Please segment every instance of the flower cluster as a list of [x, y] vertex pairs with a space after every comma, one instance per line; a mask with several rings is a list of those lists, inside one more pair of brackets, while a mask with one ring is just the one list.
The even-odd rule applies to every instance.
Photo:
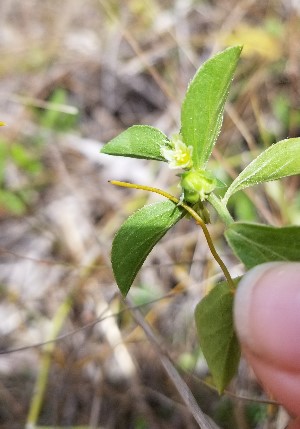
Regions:
[[161, 148], [161, 155], [168, 161], [170, 169], [176, 169], [178, 168], [186, 170], [181, 175], [181, 180], [180, 184], [183, 190], [182, 199], [190, 203], [195, 204], [200, 201], [202, 202], [207, 199], [208, 195], [217, 187], [217, 179], [209, 172], [203, 169], [193, 169], [193, 161], [192, 157], [193, 153], [193, 146], [187, 146], [182, 140], [180, 135], [176, 134], [171, 138], [169, 146], [165, 146]]
[[178, 169], [176, 168], [185, 169], [190, 169], [193, 164], [192, 158], [193, 148], [192, 146], [186, 146], [184, 142], [181, 139], [180, 135], [176, 134], [171, 138], [169, 147], [166, 146], [161, 148], [161, 155], [168, 161], [170, 169]]

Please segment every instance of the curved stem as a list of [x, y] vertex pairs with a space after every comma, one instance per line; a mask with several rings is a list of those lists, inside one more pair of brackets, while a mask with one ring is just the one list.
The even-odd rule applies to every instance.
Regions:
[[163, 196], [176, 204], [181, 206], [193, 217], [196, 222], [202, 229], [207, 242], [209, 248], [214, 258], [220, 267], [223, 272], [226, 279], [229, 287], [232, 293], [234, 293], [235, 289], [234, 283], [232, 279], [226, 266], [218, 254], [214, 246], [212, 239], [205, 223], [199, 215], [189, 206], [183, 202], [180, 202], [177, 198], [170, 194], [162, 190], [148, 186], [141, 185], [124, 182], [112, 180], [113, 181], [109, 181], [111, 184], [123, 187], [143, 190], [151, 192], [156, 193]]

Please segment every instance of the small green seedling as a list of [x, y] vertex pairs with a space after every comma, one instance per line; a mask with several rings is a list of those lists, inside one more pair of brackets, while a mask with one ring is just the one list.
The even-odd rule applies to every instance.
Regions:
[[225, 280], [215, 286], [207, 296], [199, 302], [195, 312], [195, 319], [201, 347], [211, 372], [218, 391], [222, 392], [236, 372], [240, 357], [240, 349], [233, 325], [232, 309], [235, 289], [240, 279], [232, 279], [228, 270], [216, 251], [206, 225], [210, 221], [207, 203], [213, 206], [225, 225], [225, 237], [234, 254], [242, 261], [247, 269], [264, 262], [282, 260], [295, 261], [300, 259], [300, 226], [292, 226], [280, 228], [257, 224], [235, 222], [227, 208], [228, 201], [233, 194], [240, 190], [260, 183], [274, 180], [300, 173], [300, 138], [287, 139], [272, 145], [251, 162], [230, 185], [222, 199], [217, 196], [216, 191], [220, 184], [215, 174], [207, 169], [207, 164], [221, 128], [225, 103], [242, 48], [238, 45], [227, 49], [205, 62], [199, 69], [188, 87], [181, 109], [181, 127], [180, 132], [170, 138], [154, 127], [137, 125], [131, 127], [109, 142], [100, 151], [106, 154], [155, 160], [167, 162], [171, 169], [180, 169], [180, 185], [183, 193], [179, 199], [159, 189], [145, 186], [114, 181], [110, 182], [116, 185], [155, 192], [166, 197], [166, 201], [144, 206], [125, 221], [115, 236], [112, 247], [112, 265], [117, 284], [123, 296], [127, 294], [135, 277], [151, 250], [170, 228], [187, 214], [191, 215], [202, 229], [211, 252], [224, 274]]

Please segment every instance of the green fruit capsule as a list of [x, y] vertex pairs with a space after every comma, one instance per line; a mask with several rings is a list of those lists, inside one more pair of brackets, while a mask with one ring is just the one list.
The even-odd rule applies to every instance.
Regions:
[[216, 188], [217, 184], [217, 179], [208, 171], [200, 169], [198, 170], [191, 170], [186, 172], [181, 175], [181, 181], [180, 183], [183, 190], [184, 196], [184, 200], [192, 204], [196, 204], [198, 201], [202, 201], [206, 200], [209, 194]]

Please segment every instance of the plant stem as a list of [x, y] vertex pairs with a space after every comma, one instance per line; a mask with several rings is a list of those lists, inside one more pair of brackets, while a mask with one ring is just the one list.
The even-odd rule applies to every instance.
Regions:
[[34, 393], [30, 405], [25, 428], [27, 429], [31, 429], [36, 427], [37, 422], [42, 406], [45, 395], [46, 388], [48, 380], [52, 357], [55, 347], [55, 343], [54, 341], [57, 337], [68, 315], [71, 310], [73, 301], [69, 295], [62, 303], [56, 312], [53, 319], [51, 332], [48, 339], [49, 343], [44, 346], [44, 353], [41, 359], [40, 367], [34, 389]]
[[163, 196], [178, 205], [182, 207], [193, 217], [196, 222], [202, 229], [206, 239], [209, 248], [214, 258], [220, 267], [223, 272], [226, 279], [228, 283], [230, 289], [234, 294], [235, 288], [234, 283], [232, 279], [226, 266], [218, 254], [214, 246], [212, 239], [205, 223], [199, 215], [189, 206], [183, 202], [180, 202], [177, 198], [170, 194], [162, 190], [148, 186], [141, 185], [124, 182], [113, 180], [109, 182], [114, 185], [124, 187], [138, 189], [156, 193]]
[[213, 193], [212, 193], [207, 197], [208, 202], [212, 205], [217, 212], [220, 217], [224, 222], [227, 226], [228, 226], [234, 222], [234, 221], [227, 208], [217, 196]]

